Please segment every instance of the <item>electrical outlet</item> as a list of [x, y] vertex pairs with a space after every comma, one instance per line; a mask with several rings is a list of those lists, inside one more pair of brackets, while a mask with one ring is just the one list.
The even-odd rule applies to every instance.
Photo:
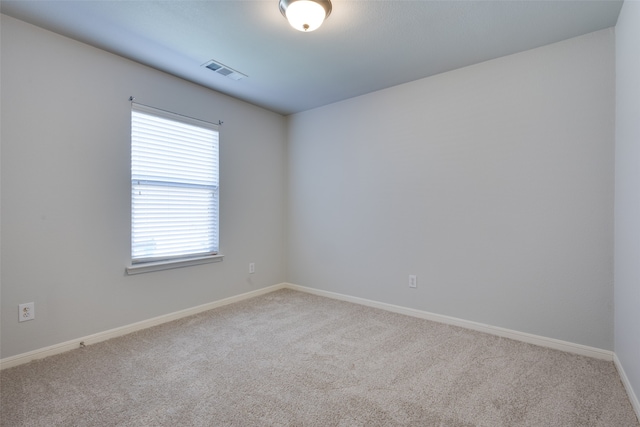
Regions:
[[249, 272], [250, 274], [254, 274], [255, 272], [255, 262], [254, 264], [253, 262], [249, 264]]
[[35, 319], [35, 313], [34, 302], [29, 302], [31, 303], [19, 304], [19, 322], [21, 322]]
[[409, 287], [412, 288], [416, 288], [417, 286], [417, 276], [415, 275], [409, 275]]

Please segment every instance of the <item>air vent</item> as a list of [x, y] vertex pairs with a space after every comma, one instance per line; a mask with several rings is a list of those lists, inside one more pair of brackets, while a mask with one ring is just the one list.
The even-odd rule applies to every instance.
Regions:
[[209, 60], [211, 61], [206, 62], [203, 66], [217, 73], [227, 77], [233, 80], [240, 80], [248, 76], [233, 69], [213, 60]]

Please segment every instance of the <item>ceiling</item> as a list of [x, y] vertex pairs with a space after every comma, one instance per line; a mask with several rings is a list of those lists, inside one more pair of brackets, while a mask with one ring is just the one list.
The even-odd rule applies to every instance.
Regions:
[[[291, 28], [278, 9], [278, 0], [232, 1], [174, 0], [170, 1], [84, 0], [13, 1], [1, 0], [0, 12], [78, 40], [284, 115], [306, 110], [385, 88], [614, 26], [623, 2], [616, 0], [557, 0], [545, 1], [507, 0], [499, 1], [479, 0], [471, 1], [333, 0], [333, 12], [318, 31], [303, 33]], [[219, 75], [201, 65], [213, 59], [248, 76], [238, 81]]]

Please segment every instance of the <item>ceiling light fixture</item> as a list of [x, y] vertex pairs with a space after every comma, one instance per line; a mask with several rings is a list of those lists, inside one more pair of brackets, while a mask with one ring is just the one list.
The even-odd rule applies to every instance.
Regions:
[[279, 0], [279, 8], [281, 12], [287, 19], [292, 27], [303, 32], [311, 32], [318, 28], [331, 13], [332, 7], [330, 0]]

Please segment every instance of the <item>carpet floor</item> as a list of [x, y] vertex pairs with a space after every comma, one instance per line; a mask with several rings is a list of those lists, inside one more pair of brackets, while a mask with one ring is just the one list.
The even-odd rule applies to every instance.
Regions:
[[0, 373], [0, 426], [12, 426], [433, 426], [452, 427], [549, 426], [640, 427], [613, 363], [540, 347], [482, 333], [290, 290], [281, 290], [114, 339], [5, 370]]

